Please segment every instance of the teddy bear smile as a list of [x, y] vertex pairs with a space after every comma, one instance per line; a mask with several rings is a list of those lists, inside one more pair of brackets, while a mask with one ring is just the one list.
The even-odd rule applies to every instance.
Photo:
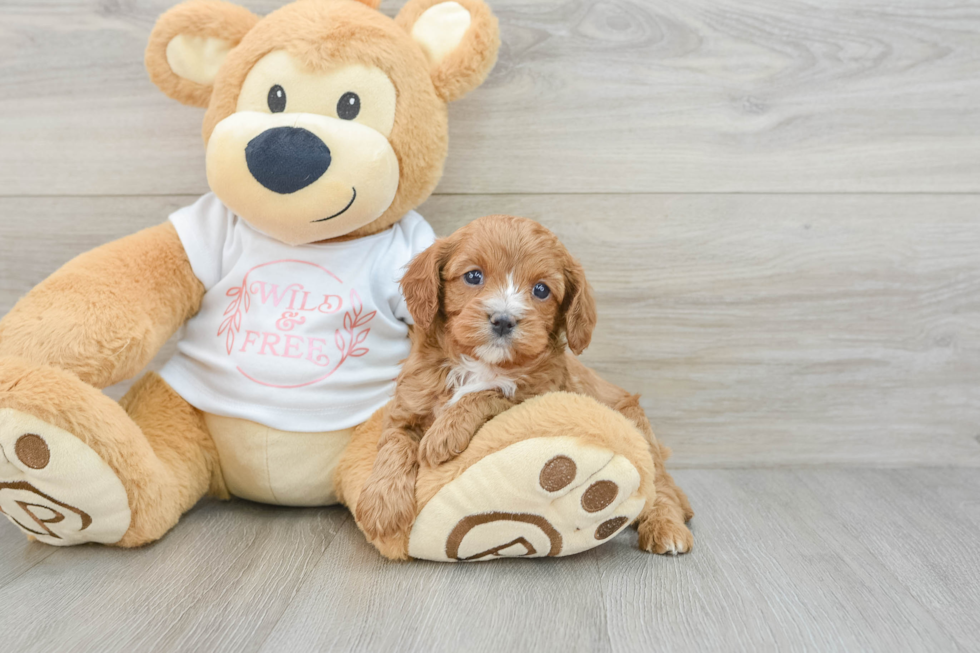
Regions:
[[357, 195], [356, 187], [352, 187], [352, 196], [350, 200], [346, 206], [338, 212], [327, 217], [322, 218], [310, 221], [313, 223], [323, 222], [337, 217], [344, 213], [353, 205]]

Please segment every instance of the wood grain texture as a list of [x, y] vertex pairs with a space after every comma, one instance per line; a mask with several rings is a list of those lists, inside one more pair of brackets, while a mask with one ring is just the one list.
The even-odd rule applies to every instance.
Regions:
[[[877, 560], [908, 588], [909, 593], [932, 612], [937, 620], [957, 641], [964, 651], [979, 647], [980, 613], [974, 606], [980, 598], [980, 586], [972, 571], [980, 537], [973, 513], [962, 510], [963, 502], [947, 500], [943, 495], [953, 491], [975, 508], [980, 497], [980, 483], [976, 473], [971, 477], [939, 471], [928, 473], [879, 475], [875, 497], [862, 496], [863, 480], [836, 471], [832, 477], [833, 482], [818, 487], [833, 510], [833, 517], [847, 525], [845, 537], [860, 541], [873, 550]], [[869, 501], [880, 516], [872, 522], [866, 524], [865, 517]], [[813, 478], [801, 477], [801, 481], [810, 492], [816, 488]], [[909, 555], [910, 550], [923, 551], [918, 555]]]
[[[975, 0], [897, 0], [885, 3], [838, 0], [492, 0], [504, 38], [499, 62], [486, 85], [451, 108], [451, 152], [440, 191], [450, 193], [807, 191], [978, 191], [980, 185], [980, 3]], [[141, 60], [153, 21], [175, 0], [5, 0], [0, 16], [0, 195], [202, 193], [205, 189], [200, 123], [204, 112], [169, 101], [150, 84]], [[280, 0], [240, 0], [259, 14], [282, 5]], [[383, 11], [394, 14], [403, 2], [385, 1]]]
[[[972, 650], [978, 646], [976, 606], [980, 598], [977, 586], [976, 524], [965, 523], [956, 505], [939, 505], [919, 487], [924, 484], [967, 486], [975, 501], [980, 495], [980, 483], [975, 472], [942, 470], [823, 470], [684, 471], [678, 475], [685, 489], [697, 499], [695, 525], [697, 564], [670, 564], [659, 573], [636, 557], [625, 537], [599, 550], [609, 629], [621, 635], [618, 650], [643, 650], [645, 641], [671, 651], [727, 650], [732, 651], [939, 651]], [[937, 549], [935, 538], [950, 545]], [[925, 512], [936, 517], [922, 522]]]
[[980, 386], [976, 382], [980, 368], [980, 232], [976, 220], [980, 207], [976, 196], [844, 195], [713, 195], [435, 197], [423, 209], [439, 226], [447, 215], [450, 229], [488, 212], [520, 213], [552, 227], [583, 264], [598, 294], [599, 326], [584, 360], [617, 384], [644, 395], [644, 405], [659, 436], [676, 450], [675, 466], [820, 463], [980, 465]]
[[391, 563], [380, 558], [352, 523], [339, 536], [328, 555], [324, 556], [260, 650], [274, 651], [541, 651], [550, 650], [588, 653], [608, 648], [600, 579], [593, 554], [587, 553], [566, 565], [562, 559], [542, 560], [528, 566], [527, 561], [501, 561], [500, 565], [465, 566], [431, 562]]
[[24, 541], [8, 542], [8, 531], [15, 530], [5, 523], [0, 560], [0, 579], [7, 574], [7, 558], [25, 553], [49, 554], [42, 562], [0, 586], [0, 629], [4, 634], [3, 651], [55, 650], [68, 651], [247, 650], [267, 636], [304, 580], [350, 515], [342, 509], [289, 509], [235, 501], [228, 504], [205, 503], [193, 510], [162, 541], [135, 551], [89, 545], [61, 549]]
[[[421, 209], [442, 235], [483, 214], [498, 212], [522, 214], [550, 225], [583, 263], [598, 295], [600, 322], [585, 360], [614, 382], [643, 395], [643, 402], [660, 437], [675, 449], [674, 466], [727, 466], [837, 463], [871, 465], [931, 464], [980, 466], [980, 385], [980, 267], [979, 198], [967, 195], [912, 196], [908, 195], [600, 195], [592, 196], [437, 196]], [[130, 198], [0, 198], [0, 214], [17, 217], [0, 223], [0, 237], [8, 254], [0, 259], [0, 313], [68, 258], [101, 243], [163, 220], [170, 211], [195, 199], [183, 196]], [[167, 349], [152, 365], [157, 368], [173, 350]], [[120, 397], [125, 385], [109, 392]]]
[[6, 527], [6, 524], [0, 524], [5, 527], [0, 529], [0, 580], [0, 588], [18, 577], [45, 559], [57, 550], [53, 547], [27, 546], [27, 539], [19, 529]]
[[[713, 651], [970, 651], [980, 646], [980, 527], [975, 520], [980, 480], [974, 470], [940, 469], [681, 470], [676, 476], [696, 507], [694, 551], [677, 559], [638, 552], [632, 530], [593, 552], [562, 559], [469, 564], [392, 563], [379, 558], [341, 508], [290, 510], [240, 502], [204, 504], [188, 515], [162, 542], [134, 551], [89, 546], [60, 549], [0, 587], [0, 628], [8, 651], [359, 651], [535, 651], [546, 652]], [[0, 523], [0, 577], [5, 577], [18, 555], [47, 547], [6, 536], [14, 528]]]

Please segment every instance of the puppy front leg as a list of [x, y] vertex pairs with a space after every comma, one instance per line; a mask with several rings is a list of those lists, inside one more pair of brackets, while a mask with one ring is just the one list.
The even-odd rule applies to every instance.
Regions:
[[422, 464], [429, 466], [436, 466], [450, 460], [465, 450], [474, 434], [489, 420], [513, 406], [515, 402], [504, 397], [497, 390], [489, 390], [464, 395], [454, 404], [447, 406], [423, 436], [419, 450], [419, 458]]
[[639, 404], [639, 395], [628, 395], [615, 405], [615, 409], [632, 421], [647, 438], [655, 466], [654, 497], [647, 497], [647, 504], [636, 523], [639, 534], [639, 545], [641, 549], [660, 554], [669, 553], [675, 555], [688, 552], [693, 545], [693, 535], [685, 524], [692, 518], [694, 513], [686, 496], [666, 470], [664, 464], [670, 453], [669, 449], [658, 442], [647, 417]]
[[415, 486], [418, 463], [418, 443], [416, 433], [408, 427], [390, 425], [384, 431], [378, 444], [378, 453], [371, 473], [357, 501], [356, 508], [356, 519], [370, 540], [408, 533], [416, 516]]

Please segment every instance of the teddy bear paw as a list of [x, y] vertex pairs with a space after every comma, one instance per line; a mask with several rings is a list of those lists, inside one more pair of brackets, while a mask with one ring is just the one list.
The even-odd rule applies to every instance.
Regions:
[[441, 489], [422, 509], [415, 522], [409, 539], [409, 555], [414, 558], [442, 561], [473, 561], [509, 557], [545, 557], [570, 555], [596, 547], [612, 538], [636, 518], [646, 503], [638, 493], [640, 473], [626, 458], [604, 448], [584, 443], [579, 438], [559, 436], [528, 439], [509, 446], [484, 458], [467, 469], [456, 479]]
[[127, 495], [122, 483], [109, 466], [89, 447], [73, 435], [33, 416], [10, 408], [1, 408], [0, 413], [0, 511], [29, 537], [48, 544], [62, 546], [93, 542], [108, 544], [118, 542], [130, 527], [131, 515]]

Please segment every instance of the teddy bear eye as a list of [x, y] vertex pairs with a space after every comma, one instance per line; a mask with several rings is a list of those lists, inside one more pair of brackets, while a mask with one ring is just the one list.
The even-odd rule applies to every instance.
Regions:
[[464, 281], [469, 285], [477, 286], [482, 285], [483, 281], [483, 275], [482, 271], [478, 270], [473, 270], [466, 272], [463, 276]]
[[359, 96], [355, 93], [351, 92], [347, 92], [339, 100], [337, 106], [337, 114], [339, 118], [346, 120], [352, 120], [357, 117], [360, 111], [361, 105]]
[[533, 288], [532, 292], [535, 297], [542, 300], [547, 299], [550, 295], [550, 290], [546, 284], [538, 282]]
[[267, 101], [270, 111], [274, 113], [283, 112], [286, 106], [286, 95], [284, 89], [279, 85], [275, 85], [270, 88], [268, 95]]

